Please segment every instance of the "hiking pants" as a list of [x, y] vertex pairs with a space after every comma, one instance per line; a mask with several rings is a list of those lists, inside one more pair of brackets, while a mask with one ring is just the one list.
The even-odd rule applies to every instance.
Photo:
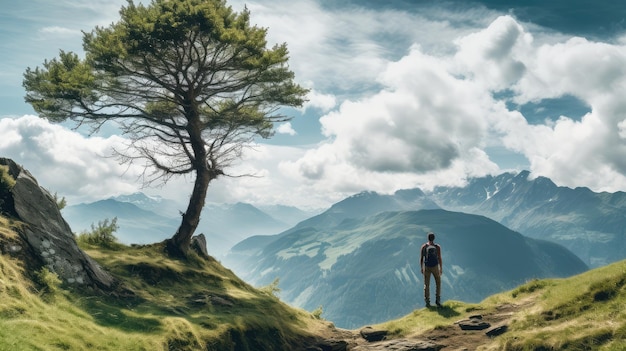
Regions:
[[436, 302], [440, 302], [441, 288], [441, 279], [440, 275], [439, 266], [435, 266], [431, 267], [425, 266], [424, 269], [424, 298], [426, 303], [430, 303], [430, 280], [431, 274], [433, 275], [435, 280], [436, 286]]

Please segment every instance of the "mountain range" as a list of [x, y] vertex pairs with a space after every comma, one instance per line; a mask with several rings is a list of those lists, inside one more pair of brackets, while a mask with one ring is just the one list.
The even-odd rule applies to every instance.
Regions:
[[[90, 231], [92, 226], [106, 219], [117, 218], [118, 230], [114, 235], [124, 244], [144, 244], [157, 242], [172, 236], [180, 223], [180, 213], [185, 207], [171, 200], [147, 195], [140, 193], [135, 193], [111, 198], [90, 203], [84, 203], [68, 206], [62, 210], [62, 214], [75, 233]], [[233, 204], [206, 204], [196, 234], [204, 233], [207, 239], [207, 251], [215, 257], [221, 257], [235, 244], [252, 235], [273, 234], [284, 230], [316, 213], [304, 211], [293, 207], [277, 205], [265, 206], [261, 209], [249, 204], [237, 203]]]
[[626, 258], [626, 193], [621, 191], [612, 193], [604, 192], [596, 193], [587, 188], [579, 187], [574, 189], [555, 185], [550, 179], [543, 177], [531, 178], [530, 172], [525, 171], [518, 173], [506, 173], [499, 175], [473, 179], [464, 187], [439, 187], [427, 195], [444, 209], [487, 216], [516, 231], [533, 238], [545, 239], [563, 245], [573, 252], [591, 267], [598, 267]]
[[397, 318], [423, 306], [423, 280], [420, 272], [419, 259], [420, 246], [426, 241], [426, 233], [434, 231], [443, 251], [444, 273], [442, 281], [443, 300], [457, 300], [477, 302], [494, 293], [509, 289], [534, 278], [570, 276], [587, 270], [587, 266], [576, 256], [560, 245], [546, 241], [525, 237], [486, 217], [438, 209], [428, 210], [383, 212], [362, 218], [352, 218], [324, 228], [301, 225], [280, 234], [259, 248], [257, 238], [248, 239], [235, 246], [224, 262], [247, 281], [260, 287], [279, 277], [282, 300], [311, 311], [322, 305], [325, 317], [345, 329]]
[[[419, 244], [425, 240], [426, 229], [438, 232], [445, 254], [444, 266], [445, 298], [478, 301], [490, 294], [514, 286], [524, 280], [547, 277], [562, 277], [624, 259], [626, 255], [624, 229], [626, 225], [625, 210], [626, 198], [624, 193], [596, 193], [586, 188], [559, 187], [545, 177], [531, 178], [528, 171], [471, 179], [466, 187], [440, 187], [428, 192], [417, 189], [402, 190], [390, 195], [362, 192], [335, 204], [325, 212], [301, 222], [294, 227], [276, 235], [251, 237], [233, 247], [223, 261], [246, 280], [260, 287], [279, 277], [283, 299], [297, 306], [312, 309], [322, 305], [327, 316], [340, 325], [348, 326], [374, 322], [405, 313], [421, 301], [421, 276], [417, 264]], [[381, 306], [367, 309], [346, 302], [348, 296], [356, 296], [367, 295], [357, 299], [364, 306]], [[395, 308], [381, 301], [403, 301]], [[414, 218], [413, 222], [399, 219]]]
[[[269, 284], [276, 278], [280, 279], [281, 297], [297, 306], [312, 309], [323, 306], [326, 315], [346, 326], [392, 318], [421, 303], [421, 276], [416, 266], [416, 246], [425, 240], [425, 227], [437, 228], [424, 213], [447, 213], [446, 221], [455, 224], [437, 235], [445, 245], [444, 298], [477, 301], [487, 295], [514, 286], [527, 279], [564, 276], [626, 258], [625, 216], [626, 198], [624, 192], [596, 193], [586, 188], [559, 187], [545, 177], [532, 178], [528, 171], [471, 179], [465, 187], [441, 187], [425, 192], [419, 189], [400, 190], [390, 195], [364, 191], [344, 199], [318, 215], [287, 207], [260, 208], [248, 204], [208, 205], [197, 233], [207, 234], [209, 253], [219, 258], [230, 268], [249, 282], [258, 286]], [[63, 214], [74, 230], [106, 218], [117, 217], [120, 229], [117, 235], [125, 243], [155, 242], [171, 236], [178, 224], [179, 207], [167, 200], [135, 194], [66, 208]], [[353, 305], [340, 303], [347, 296], [366, 294], [361, 303], [376, 306], [381, 299], [391, 299], [393, 291], [400, 293], [393, 301], [405, 301], [396, 307], [385, 304], [368, 310], [369, 316], [361, 315], [361, 309]], [[526, 246], [523, 260], [518, 259], [510, 266], [494, 261], [485, 267], [481, 247], [491, 247], [488, 256], [517, 257], [516, 249]], [[508, 238], [500, 249], [488, 243], [499, 242], [492, 237], [483, 237], [470, 223], [483, 223], [485, 233]], [[457, 247], [454, 238], [464, 232], [470, 240]], [[399, 221], [404, 218], [422, 218], [423, 222]], [[501, 272], [489, 272], [494, 266], [507, 269]], [[471, 215], [489, 221], [489, 225], [475, 219]], [[455, 262], [469, 254], [473, 259]], [[390, 234], [389, 228], [405, 235]], [[376, 221], [385, 222], [381, 227], [373, 225]], [[520, 234], [523, 240], [511, 245]], [[405, 231], [404, 226], [422, 230]], [[523, 270], [515, 265], [528, 266]]]
[[[425, 192], [419, 189], [400, 190], [390, 195], [380, 194], [368, 191], [353, 195], [335, 204], [322, 214], [305, 220], [296, 227], [311, 226], [321, 228], [332, 226], [348, 218], [361, 218], [384, 211], [404, 211], [426, 209], [440, 209], [486, 216], [526, 236], [547, 240], [561, 244], [576, 254], [590, 267], [597, 267], [626, 258], [626, 193], [620, 192], [610, 193], [606, 192], [596, 193], [587, 188], [581, 187], [574, 189], [555, 185], [550, 179], [543, 177], [531, 178], [528, 170], [517, 173], [504, 173], [500, 175], [470, 179], [465, 187], [438, 187], [431, 191]], [[247, 239], [259, 247], [272, 240], [272, 236]]]

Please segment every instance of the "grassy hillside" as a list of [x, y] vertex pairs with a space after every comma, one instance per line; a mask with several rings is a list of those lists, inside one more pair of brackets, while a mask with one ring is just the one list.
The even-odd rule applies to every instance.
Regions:
[[[114, 251], [85, 246], [86, 252], [119, 278], [130, 293], [114, 297], [98, 297], [94, 294], [70, 292], [59, 286], [55, 276], [46, 271], [28, 272], [21, 261], [5, 253], [0, 256], [0, 350], [213, 350], [217, 351], [280, 350], [298, 350], [318, 337], [343, 337], [354, 347], [365, 344], [356, 331], [338, 331], [328, 322], [318, 319], [309, 312], [289, 307], [278, 300], [272, 293], [272, 286], [259, 290], [249, 286], [215, 261], [197, 260], [185, 263], [164, 257], [158, 245], [138, 247], [120, 247]], [[430, 339], [451, 349], [488, 350], [626, 350], [626, 260], [565, 279], [533, 280], [510, 291], [494, 295], [476, 304], [447, 300], [442, 309], [418, 309], [402, 318], [373, 326], [390, 331], [389, 339]], [[490, 339], [481, 331], [463, 331], [454, 323], [475, 314], [485, 315], [485, 320], [508, 324], [508, 332]], [[4, 251], [17, 235], [10, 227], [20, 225], [0, 217], [0, 243]]]
[[[567, 279], [533, 280], [513, 290], [492, 296], [477, 304], [470, 304], [454, 301], [445, 302], [443, 309], [420, 309], [402, 318], [381, 324], [375, 327], [390, 330], [392, 338], [403, 338], [412, 337], [431, 339], [443, 338], [447, 344], [472, 350], [626, 350], [626, 260], [607, 266], [595, 269]], [[498, 337], [488, 338], [483, 332], [473, 331], [463, 331], [454, 323], [475, 314], [484, 315], [508, 326], [508, 331]]]
[[[114, 251], [87, 247], [85, 251], [121, 280], [129, 293], [114, 297], [99, 297], [93, 294], [70, 292], [61, 288], [54, 275], [44, 270], [31, 274], [23, 266], [23, 262], [6, 254], [0, 255], [0, 350], [220, 350], [298, 350], [302, 345], [332, 326], [305, 311], [292, 308], [282, 303], [274, 296], [271, 288], [258, 290], [244, 283], [217, 262], [198, 259], [188, 264], [163, 257], [159, 245], [139, 247], [120, 247]], [[0, 237], [3, 248], [16, 235], [10, 228], [14, 224], [0, 217]]]

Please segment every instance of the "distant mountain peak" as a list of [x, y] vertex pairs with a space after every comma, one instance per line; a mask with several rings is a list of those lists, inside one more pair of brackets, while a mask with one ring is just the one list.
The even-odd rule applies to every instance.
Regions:
[[117, 197], [111, 197], [111, 199], [122, 202], [140, 203], [149, 202], [153, 202], [160, 203], [167, 199], [165, 199], [159, 195], [148, 195], [142, 192], [135, 192], [135, 193], [116, 196]]

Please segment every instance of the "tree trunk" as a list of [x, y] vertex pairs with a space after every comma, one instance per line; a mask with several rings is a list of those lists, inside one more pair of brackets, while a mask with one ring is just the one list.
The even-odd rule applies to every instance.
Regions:
[[196, 169], [196, 177], [193, 189], [186, 212], [182, 216], [182, 221], [175, 235], [168, 241], [168, 250], [170, 254], [177, 256], [186, 257], [189, 251], [192, 237], [199, 223], [202, 209], [203, 209], [208, 188], [210, 181], [216, 179], [211, 170], [205, 166]]

